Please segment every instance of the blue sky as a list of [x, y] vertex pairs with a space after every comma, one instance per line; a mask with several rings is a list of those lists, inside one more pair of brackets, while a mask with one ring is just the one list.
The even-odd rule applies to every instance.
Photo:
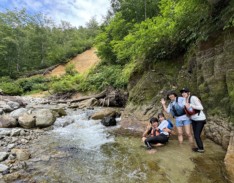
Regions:
[[107, 11], [110, 7], [110, 0], [0, 0], [0, 11], [3, 12], [7, 9], [13, 10], [15, 8], [19, 9], [26, 8], [27, 11], [31, 13], [42, 13], [53, 19], [56, 23], [60, 23], [61, 19], [62, 20], [72, 23], [70, 24], [77, 27], [80, 26], [85, 26], [86, 23], [93, 17], [95, 17], [98, 22], [102, 22], [104, 16], [106, 15]]

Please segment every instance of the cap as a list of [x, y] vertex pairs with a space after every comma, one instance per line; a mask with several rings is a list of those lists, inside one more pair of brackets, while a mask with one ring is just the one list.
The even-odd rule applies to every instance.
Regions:
[[190, 92], [191, 91], [187, 88], [182, 88], [180, 91], [180, 93], [186, 92]]

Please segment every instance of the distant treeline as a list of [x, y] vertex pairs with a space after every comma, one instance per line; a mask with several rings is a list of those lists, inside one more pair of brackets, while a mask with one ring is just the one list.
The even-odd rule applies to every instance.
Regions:
[[6, 13], [0, 12], [0, 76], [9, 76], [14, 78], [31, 71], [48, 67], [59, 63], [63, 63], [77, 54], [91, 47], [92, 47], [94, 39], [98, 32], [99, 27], [97, 22], [95, 19], [91, 19], [85, 27], [80, 26], [79, 28], [74, 27], [73, 28], [69, 22], [61, 21], [60, 25], [56, 25], [51, 19], [41, 14], [31, 15], [28, 14], [25, 9], [12, 11], [6, 10]]

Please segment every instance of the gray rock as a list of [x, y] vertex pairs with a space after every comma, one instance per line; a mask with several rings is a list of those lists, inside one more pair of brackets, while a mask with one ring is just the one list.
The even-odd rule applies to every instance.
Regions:
[[11, 112], [10, 115], [11, 116], [16, 119], [20, 118], [18, 117], [21, 116], [25, 113], [27, 113], [27, 109], [23, 108], [18, 108], [20, 109], [17, 109]]
[[54, 126], [59, 127], [65, 127], [73, 123], [74, 123], [74, 119], [69, 118], [65, 117], [67, 118], [59, 118], [55, 121]]
[[36, 118], [36, 127], [38, 127], [42, 128], [51, 126], [55, 121], [55, 118], [52, 112], [50, 111], [52, 110], [46, 109], [40, 109], [33, 111], [33, 114]]
[[17, 159], [16, 158], [16, 154], [10, 154], [8, 158], [11, 160]]
[[0, 162], [3, 161], [8, 158], [9, 154], [8, 152], [0, 152]]
[[12, 137], [11, 139], [11, 143], [14, 143], [19, 140], [18, 139], [17, 137]]
[[8, 144], [7, 147], [9, 149], [11, 149], [15, 147], [15, 144]]
[[13, 110], [14, 108], [14, 110], [19, 108], [20, 106], [20, 104], [18, 102], [10, 101], [6, 103], [8, 104], [6, 105], [9, 105]]
[[8, 170], [9, 168], [9, 167], [3, 164], [0, 164], [0, 171], [1, 173]]
[[35, 124], [36, 120], [34, 116], [35, 115], [29, 114], [24, 113], [23, 115], [18, 118], [19, 124], [21, 127], [29, 129], [30, 128], [36, 127], [35, 126]]
[[4, 104], [6, 105], [2, 105], [2, 108], [4, 112], [10, 112], [14, 110], [14, 109], [9, 106], [10, 105]]
[[11, 129], [7, 129], [1, 128], [0, 131], [0, 136], [10, 136], [11, 132]]
[[18, 123], [17, 123], [16, 119], [6, 114], [5, 114], [1, 116], [0, 117], [0, 128], [3, 128], [16, 127]]
[[19, 136], [21, 131], [21, 129], [12, 129], [11, 134], [11, 136]]
[[16, 154], [16, 158], [21, 161], [28, 160], [30, 157], [31, 156], [29, 152], [27, 151], [29, 150], [23, 149], [12, 149], [11, 152], [15, 154]]
[[117, 114], [116, 109], [112, 108], [104, 108], [106, 109], [102, 109], [102, 110], [95, 113], [91, 116], [91, 119], [97, 120], [99, 119], [103, 119], [103, 118], [108, 116], [113, 117], [115, 117]]

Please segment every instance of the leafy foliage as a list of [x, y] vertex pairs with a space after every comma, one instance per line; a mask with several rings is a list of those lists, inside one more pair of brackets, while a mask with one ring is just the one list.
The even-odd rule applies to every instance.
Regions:
[[73, 75], [77, 74], [77, 72], [75, 68], [75, 65], [73, 64], [68, 64], [65, 68], [65, 70], [66, 74], [70, 75], [74, 76]]
[[33, 76], [35, 77], [25, 78], [21, 78], [17, 80], [13, 80], [8, 77], [2, 77], [0, 81], [0, 87], [3, 91], [3, 93], [11, 95], [19, 95], [32, 92], [33, 91], [45, 91], [49, 89], [48, 82], [49, 84], [50, 80], [42, 76]]
[[[58, 28], [51, 20], [41, 15], [30, 16], [24, 10], [13, 12], [0, 13], [0, 76], [7, 75], [13, 77], [30, 70], [35, 70], [59, 63], [65, 63], [72, 57], [88, 48], [92, 47], [94, 43], [98, 50], [98, 55], [102, 60], [100, 64], [88, 73], [84, 75], [75, 72], [73, 64], [66, 67], [66, 74], [61, 78], [55, 78], [50, 81], [46, 81], [23, 79], [16, 83], [19, 93], [35, 90], [44, 90], [47, 88], [51, 89], [55, 92], [101, 90], [110, 85], [125, 89], [137, 65], [142, 65], [142, 67], [156, 61], [170, 59], [182, 54], [193, 44], [201, 40], [206, 40], [210, 34], [216, 30], [228, 29], [233, 27], [233, 19], [234, 5], [232, 1], [220, 2], [216, 4], [214, 2], [206, 0], [142, 0], [138, 1], [132, 0], [111, 0], [111, 9], [108, 14], [104, 23], [99, 27], [95, 19], [90, 20], [85, 27], [74, 28], [67, 22], [62, 22]], [[10, 85], [6, 84], [9, 78], [4, 78], [0, 86], [9, 92]]]
[[69, 59], [89, 48], [93, 46], [94, 38], [99, 31], [99, 27], [96, 20], [92, 19], [87, 23], [87, 27], [79, 27], [79, 29], [72, 27], [70, 23], [64, 21], [63, 20], [59, 26], [55, 26], [54, 22], [41, 14], [33, 15], [29, 15], [24, 9], [20, 10], [11, 11], [7, 10], [6, 13], [0, 13], [0, 76], [7, 75], [15, 78], [29, 71], [45, 68], [52, 65], [65, 62]]
[[76, 76], [68, 75], [66, 75], [61, 78], [53, 81], [50, 88], [51, 90], [52, 88], [53, 92], [58, 93], [62, 93], [76, 91], [78, 87], [76, 79]]
[[[134, 25], [132, 31], [121, 40], [113, 40], [114, 44], [112, 45], [113, 49], [119, 60], [124, 60], [141, 56], [143, 54], [151, 56], [155, 58], [164, 58], [171, 57], [176, 54], [177, 50], [182, 50], [186, 48], [187, 44], [195, 40], [198, 36], [199, 30], [196, 33], [197, 27], [202, 19], [206, 19], [208, 15], [209, 6], [205, 3], [198, 0], [188, 1], [184, 0], [176, 1], [161, 0], [159, 5], [160, 11], [160, 15], [146, 20]], [[198, 8], [200, 13], [193, 13], [198, 12]]]

